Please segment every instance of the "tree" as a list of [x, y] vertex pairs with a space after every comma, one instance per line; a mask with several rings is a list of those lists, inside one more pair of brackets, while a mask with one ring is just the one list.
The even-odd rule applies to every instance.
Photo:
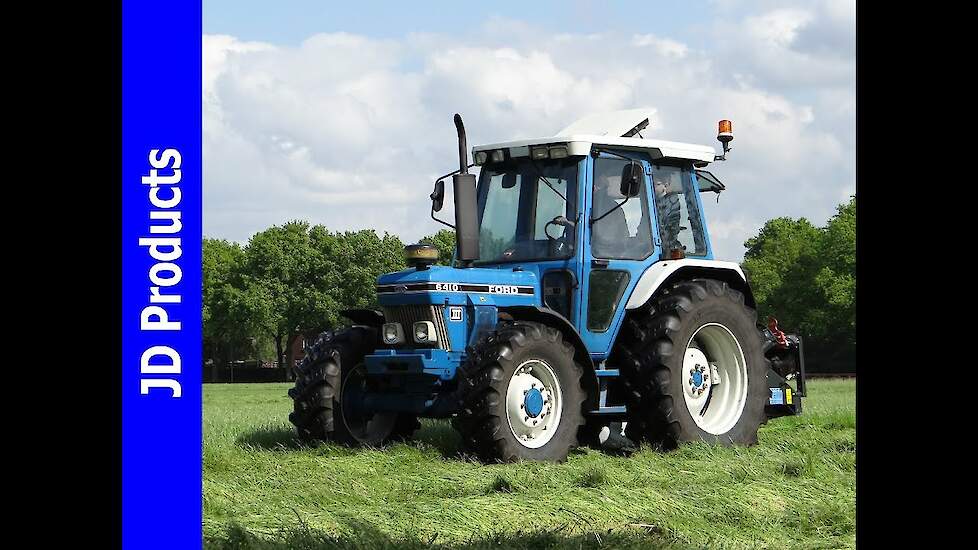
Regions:
[[838, 340], [838, 344], [855, 349], [856, 303], [856, 261], [855, 254], [856, 204], [854, 196], [849, 203], [838, 206], [836, 215], [829, 221], [825, 229], [820, 253], [824, 263], [814, 279], [826, 303], [826, 332], [835, 336]]
[[321, 225], [311, 226], [305, 221], [292, 221], [280, 227], [272, 227], [254, 235], [245, 249], [242, 282], [234, 300], [248, 320], [252, 330], [266, 335], [274, 341], [280, 365], [292, 365], [294, 358], [292, 352], [294, 343], [299, 337], [309, 336], [341, 324], [340, 310], [348, 308], [375, 307], [377, 303], [375, 290], [377, 277], [382, 273], [404, 269], [403, 244], [396, 236], [385, 234], [382, 238], [372, 230], [332, 233]]
[[433, 235], [426, 236], [420, 239], [419, 243], [430, 244], [435, 246], [439, 251], [439, 259], [436, 265], [451, 266], [453, 256], [455, 251], [456, 243], [456, 235], [453, 230], [443, 229], [437, 232]]
[[776, 218], [767, 222], [756, 237], [747, 240], [743, 267], [750, 277], [751, 287], [762, 314], [766, 315], [774, 312], [783, 325], [810, 332], [809, 320], [806, 316], [818, 302], [811, 285], [804, 282], [813, 280], [818, 267], [814, 264], [822, 231], [805, 219]]
[[316, 226], [311, 233], [314, 245], [325, 260], [321, 273], [322, 278], [320, 282], [330, 294], [333, 303], [337, 306], [323, 318], [326, 328], [333, 327], [340, 323], [339, 310], [351, 308], [369, 308], [377, 306], [376, 281], [380, 274], [404, 269], [406, 265], [403, 255], [404, 244], [397, 236], [386, 234], [380, 238], [373, 229], [353, 232], [331, 233], [322, 226]]
[[234, 352], [250, 344], [250, 334], [237, 301], [245, 253], [240, 245], [225, 240], [205, 238], [202, 243], [202, 327], [205, 358], [211, 358], [216, 365], [223, 365], [233, 358]]
[[275, 343], [279, 364], [288, 368], [292, 363], [292, 344], [301, 334], [322, 328], [325, 319], [337, 309], [335, 299], [326, 284], [329, 280], [329, 259], [323, 256], [321, 249], [316, 246], [308, 222], [293, 221], [280, 226], [275, 226], [253, 235], [245, 250], [244, 270], [241, 288], [237, 297], [242, 309], [247, 315], [251, 327], [268, 335]]
[[785, 328], [799, 332], [806, 337], [806, 354], [815, 358], [819, 369], [855, 368], [855, 225], [856, 199], [854, 195], [849, 202], [838, 206], [836, 213], [823, 228], [817, 228], [805, 219], [778, 218], [767, 222], [757, 235], [747, 240], [743, 267], [749, 276], [761, 318], [771, 315], [776, 316]]

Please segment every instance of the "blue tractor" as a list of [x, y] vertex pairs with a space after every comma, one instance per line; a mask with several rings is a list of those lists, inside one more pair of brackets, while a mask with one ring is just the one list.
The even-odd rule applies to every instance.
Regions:
[[[703, 167], [726, 156], [732, 136], [730, 121], [720, 121], [721, 156], [712, 147], [642, 138], [649, 111], [632, 110], [584, 118], [554, 136], [473, 147], [474, 163], [469, 165], [464, 126], [456, 113], [460, 168], [435, 181], [431, 217], [455, 229], [457, 243], [452, 267], [437, 266], [438, 251], [429, 245], [406, 246], [409, 269], [379, 276], [376, 288], [380, 310], [346, 310], [352, 327], [321, 333], [297, 368], [290, 419], [301, 438], [371, 446], [410, 436], [419, 426], [418, 417], [451, 418], [467, 450], [486, 461], [562, 460], [578, 445], [598, 446], [613, 426], [631, 441], [668, 449], [688, 441], [753, 445], [759, 426], [771, 417], [799, 413], [805, 392], [802, 339], [779, 331], [776, 321], [758, 324], [755, 301], [745, 274], [737, 263], [714, 260], [700, 194], [721, 192], [725, 186]], [[446, 178], [453, 178], [454, 226], [439, 219]], [[479, 176], [468, 173], [478, 164]]]

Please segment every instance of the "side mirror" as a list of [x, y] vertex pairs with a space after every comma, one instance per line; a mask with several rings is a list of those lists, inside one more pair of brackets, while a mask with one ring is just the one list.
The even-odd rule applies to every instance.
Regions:
[[442, 209], [444, 197], [444, 180], [439, 180], [435, 182], [434, 191], [430, 194], [430, 198], [432, 201], [432, 212], [438, 212]]
[[623, 168], [620, 186], [620, 194], [625, 197], [629, 198], [638, 196], [640, 192], [640, 187], [643, 177], [643, 172], [641, 164], [633, 162]]

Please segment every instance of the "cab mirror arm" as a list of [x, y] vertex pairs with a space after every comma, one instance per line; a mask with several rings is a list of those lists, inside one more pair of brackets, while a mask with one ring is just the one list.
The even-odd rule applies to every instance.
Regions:
[[591, 218], [589, 222], [589, 228], [593, 226], [594, 223], [602, 219], [616, 210], [620, 208], [630, 200], [631, 196], [626, 196], [625, 201], [623, 201], [600, 216], [596, 218]]

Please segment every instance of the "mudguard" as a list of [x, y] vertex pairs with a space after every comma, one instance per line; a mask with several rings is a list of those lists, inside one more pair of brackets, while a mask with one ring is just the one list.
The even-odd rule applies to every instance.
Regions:
[[634, 309], [644, 306], [661, 287], [668, 282], [678, 279], [709, 278], [726, 282], [733, 288], [743, 293], [745, 298], [745, 303], [750, 307], [756, 307], [755, 300], [743, 271], [737, 263], [713, 260], [693, 259], [665, 260], [654, 263], [644, 271], [626, 303], [626, 309]]

